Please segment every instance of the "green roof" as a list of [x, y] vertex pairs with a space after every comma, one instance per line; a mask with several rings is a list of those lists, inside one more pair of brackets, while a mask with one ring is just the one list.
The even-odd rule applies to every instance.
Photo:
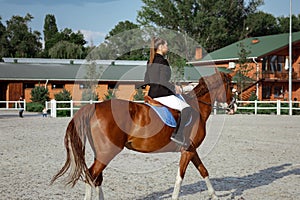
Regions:
[[[53, 80], [58, 81], [83, 81], [87, 79], [87, 65], [71, 64], [48, 64], [14, 63], [0, 63], [0, 80], [4, 80], [39, 81]], [[146, 69], [146, 65], [97, 65], [97, 70], [101, 75], [98, 80], [101, 81], [110, 81], [139, 82], [143, 82]], [[215, 73], [215, 68], [209, 67], [185, 67], [184, 72], [184, 81], [191, 82], [197, 82], [202, 76], [206, 76]], [[219, 68], [219, 71], [226, 70], [226, 69]]]
[[[250, 58], [256, 58], [264, 56], [268, 54], [277, 50], [279, 50], [285, 47], [289, 44], [289, 33], [283, 33], [285, 34], [272, 35], [259, 37], [255, 37], [247, 38], [243, 40], [239, 41], [210, 53], [202, 59], [201, 60], [192, 62], [193, 63], [199, 63], [207, 61], [230, 60], [235, 60], [239, 58], [238, 54], [240, 50], [238, 44], [243, 43], [245, 47], [250, 53], [248, 56]], [[299, 42], [300, 40], [300, 32], [296, 32], [292, 34], [292, 42]], [[256, 43], [252, 42], [255, 40], [259, 42]]]

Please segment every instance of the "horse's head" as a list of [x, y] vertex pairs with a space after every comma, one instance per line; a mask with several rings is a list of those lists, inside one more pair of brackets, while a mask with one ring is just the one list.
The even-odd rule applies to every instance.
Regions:
[[199, 84], [194, 88], [194, 93], [195, 93], [197, 97], [199, 102], [204, 102], [211, 105], [216, 101], [218, 102], [221, 107], [225, 109], [230, 104], [232, 92], [231, 94], [231, 81], [232, 79], [230, 75], [222, 72], [218, 72], [214, 74], [209, 76], [203, 77], [199, 80]]
[[232, 87], [232, 76], [223, 72], [220, 72], [218, 73], [222, 82], [221, 83], [220, 88], [219, 86], [216, 90], [216, 94], [215, 99], [220, 104], [223, 109], [227, 109], [229, 104], [230, 104], [232, 97], [232, 91], [231, 93]]

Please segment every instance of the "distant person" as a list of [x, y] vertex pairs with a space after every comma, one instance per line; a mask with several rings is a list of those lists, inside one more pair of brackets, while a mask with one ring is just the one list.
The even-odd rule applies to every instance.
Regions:
[[24, 106], [24, 101], [22, 96], [20, 96], [18, 103], [19, 117], [23, 118]]
[[42, 116], [44, 117], [47, 117], [47, 110], [45, 106], [42, 112]]
[[230, 115], [234, 115], [232, 114], [236, 113], [237, 109], [237, 105], [238, 93], [236, 89], [234, 87], [232, 90], [232, 99], [230, 104], [229, 105], [229, 109], [228, 114]]

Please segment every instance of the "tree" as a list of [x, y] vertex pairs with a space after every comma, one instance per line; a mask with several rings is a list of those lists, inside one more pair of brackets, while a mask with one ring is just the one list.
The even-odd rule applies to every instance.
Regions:
[[241, 96], [240, 96], [242, 99], [242, 93], [249, 80], [250, 79], [246, 76], [250, 73], [249, 72], [254, 68], [248, 64], [250, 63], [247, 57], [251, 52], [250, 50], [246, 50], [250, 48], [245, 47], [244, 42], [243, 44], [242, 42], [238, 44], [239, 51], [238, 56], [239, 54], [238, 66], [236, 75], [238, 80], [237, 81], [237, 86], [241, 93]]
[[139, 28], [139, 26], [127, 20], [118, 23], [108, 34], [105, 38], [105, 41], [97, 49], [88, 56], [94, 59], [109, 59], [132, 60], [142, 60], [146, 59], [144, 55], [145, 55], [144, 50], [144, 41], [142, 36], [142, 32]]
[[103, 99], [103, 100], [107, 100], [114, 99], [116, 98], [115, 91], [114, 89], [108, 89], [108, 90]]
[[93, 62], [92, 60], [92, 62], [86, 65], [86, 74], [84, 78], [88, 81], [85, 82], [85, 88], [83, 91], [82, 96], [82, 100], [85, 101], [93, 100], [96, 101], [98, 100], [98, 95], [95, 91], [96, 88], [98, 83], [98, 79], [100, 78], [101, 74], [101, 69], [99, 69], [98, 71], [96, 62]]
[[[72, 99], [71, 93], [67, 90], [65, 89], [64, 88], [61, 92], [54, 95], [56, 101], [71, 101]], [[70, 116], [70, 110], [58, 110], [57, 113], [58, 116]], [[70, 104], [68, 103], [60, 103], [56, 106], [59, 108], [70, 108]]]
[[139, 101], [144, 100], [144, 97], [145, 95], [142, 88], [138, 88], [136, 91], [136, 93], [133, 97], [133, 98], [135, 101]]
[[2, 23], [1, 21], [2, 19], [0, 15], [0, 59], [1, 61], [2, 57], [9, 56], [9, 43], [7, 37], [6, 28]]
[[37, 57], [41, 51], [42, 45], [40, 41], [41, 40], [41, 36], [40, 32], [36, 31], [32, 31], [28, 27], [28, 23], [34, 18], [29, 14], [27, 13], [25, 17], [18, 16], [14, 16], [9, 20], [7, 22], [7, 37], [10, 45], [9, 50], [11, 56], [16, 57]]
[[48, 57], [48, 53], [49, 49], [53, 47], [58, 41], [57, 42], [58, 34], [58, 28], [57, 28], [55, 16], [50, 14], [47, 14], [44, 21], [44, 31], [43, 29], [44, 37], [45, 48], [44, 51], [46, 56]]
[[45, 46], [44, 55], [45, 57], [58, 58], [68, 58], [66, 59], [73, 58], [81, 58], [85, 57], [87, 53], [84, 51], [86, 50], [84, 46], [87, 42], [84, 39], [84, 35], [79, 31], [76, 32], [76, 33], [71, 30], [73, 29], [65, 28], [59, 32], [58, 31], [56, 23], [56, 20], [54, 15], [49, 14], [45, 16], [44, 27], [44, 36]]
[[52, 58], [70, 59], [71, 58], [81, 58], [81, 56], [83, 53], [82, 48], [80, 45], [66, 41], [58, 41], [53, 47], [49, 49], [49, 56]]
[[183, 1], [165, 0], [164, 1], [158, 0], [143, 0], [144, 5], [138, 13], [137, 21], [143, 26], [152, 25], [169, 29], [180, 32], [187, 35], [195, 40], [203, 46], [209, 52], [220, 48], [239, 40], [240, 36], [242, 33], [244, 22], [248, 15], [254, 13], [259, 5], [262, 5], [263, 0], [250, 0], [245, 7], [243, 0], [234, 1], [230, 0], [187, 0]]
[[255, 37], [259, 36], [268, 35], [278, 34], [279, 33], [279, 29], [276, 18], [273, 15], [265, 13], [260, 11], [261, 12], [254, 13], [249, 15], [245, 21], [245, 26], [244, 30], [245, 34], [245, 37], [252, 36], [250, 37]]
[[46, 101], [49, 101], [50, 100], [49, 96], [49, 92], [47, 88], [44, 87], [39, 85], [40, 86], [35, 86], [31, 91], [31, 101], [35, 103], [38, 103], [44, 105]]
[[[289, 29], [290, 25], [290, 17], [284, 17], [282, 16], [277, 18], [279, 26], [279, 32], [282, 33], [288, 33], [290, 28]], [[292, 32], [296, 32], [300, 31], [300, 14], [297, 15], [299, 16], [292, 15]]]

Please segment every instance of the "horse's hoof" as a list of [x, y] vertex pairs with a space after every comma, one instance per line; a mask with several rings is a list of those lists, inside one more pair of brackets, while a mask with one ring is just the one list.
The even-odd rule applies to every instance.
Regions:
[[211, 200], [219, 200], [219, 199], [217, 195], [214, 194], [211, 196]]

